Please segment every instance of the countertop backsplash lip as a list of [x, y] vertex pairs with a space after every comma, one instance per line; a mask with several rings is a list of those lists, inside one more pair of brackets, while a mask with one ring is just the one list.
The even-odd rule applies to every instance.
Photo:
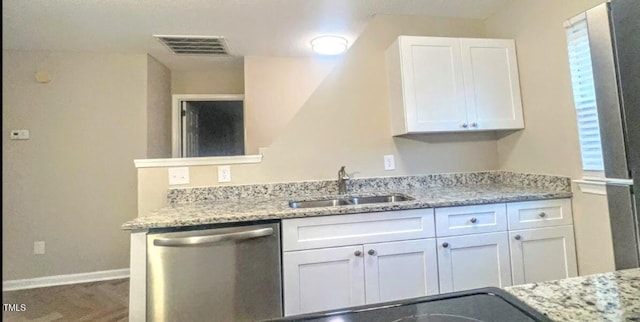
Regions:
[[[495, 170], [485, 171], [441, 173], [432, 174], [376, 177], [352, 178], [348, 183], [349, 194], [360, 193], [374, 193], [381, 190], [403, 190], [449, 186], [499, 184], [546, 189], [557, 191], [571, 192], [571, 178], [562, 176], [546, 175]], [[338, 194], [337, 180], [309, 180], [309, 181], [232, 185], [210, 186], [211, 187], [169, 188], [167, 194], [167, 204], [171, 205], [198, 202], [236, 200], [247, 198], [304, 198], [318, 196], [332, 196]]]
[[338, 196], [337, 181], [308, 181], [289, 183], [225, 186], [179, 189], [170, 189], [167, 196], [171, 202], [166, 206], [148, 213], [140, 214], [137, 218], [122, 225], [123, 230], [187, 226], [218, 223], [252, 221], [375, 212], [458, 206], [565, 198], [572, 197], [570, 177], [511, 173], [500, 171], [485, 171], [478, 172], [373, 178], [362, 178], [350, 180], [348, 193], [342, 196], [386, 194], [402, 194], [410, 196], [413, 200], [385, 203], [350, 205], [335, 207], [291, 208], [288, 201]]
[[124, 224], [122, 228], [128, 230], [161, 228], [235, 222], [240, 222], [336, 215], [418, 209], [485, 204], [568, 198], [572, 196], [571, 192], [535, 188], [515, 187], [502, 184], [483, 184], [481, 185], [470, 185], [448, 186], [418, 189], [385, 191], [380, 191], [381, 194], [397, 193], [406, 194], [414, 198], [413, 200], [389, 203], [383, 203], [305, 208], [291, 208], [288, 203], [289, 198], [253, 198], [238, 200], [209, 201], [174, 204], [151, 212], [146, 216], [141, 216]]

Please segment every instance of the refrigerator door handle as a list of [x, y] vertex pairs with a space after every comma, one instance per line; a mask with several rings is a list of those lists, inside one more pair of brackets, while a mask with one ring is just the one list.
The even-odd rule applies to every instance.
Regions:
[[605, 184], [609, 185], [620, 186], [633, 186], [633, 180], [631, 179], [621, 179], [605, 178]]

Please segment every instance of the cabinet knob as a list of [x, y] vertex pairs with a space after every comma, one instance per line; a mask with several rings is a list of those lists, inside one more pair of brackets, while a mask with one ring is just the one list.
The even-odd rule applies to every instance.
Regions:
[[477, 222], [477, 218], [471, 218], [470, 221], [472, 223], [476, 223]]
[[467, 123], [463, 123], [461, 126], [464, 128], [468, 128], [468, 124]]
[[376, 251], [372, 249], [371, 248], [368, 252], [368, 254], [372, 256], [375, 255], [376, 255]]
[[513, 237], [517, 240], [521, 240], [521, 236], [520, 235], [516, 235]]
[[448, 242], [444, 242], [442, 245], [443, 248], [447, 248], [449, 246]]
[[539, 215], [539, 217], [543, 218], [547, 215], [546, 214], [545, 212], [541, 212]]
[[360, 257], [362, 255], [362, 251], [358, 250], [357, 249], [354, 253], [354, 254], [356, 257]]
[[476, 122], [475, 122], [471, 124], [472, 127], [477, 128], [478, 127], [478, 123]]

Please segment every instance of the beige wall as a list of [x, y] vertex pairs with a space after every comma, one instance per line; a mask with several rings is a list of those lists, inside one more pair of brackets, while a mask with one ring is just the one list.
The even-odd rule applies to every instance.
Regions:
[[[122, 223], [136, 217], [136, 171], [133, 165], [133, 159], [146, 157], [146, 121], [147, 55], [92, 54], [3, 51], [3, 80], [2, 84], [3, 124], [2, 139], [3, 199], [3, 281], [44, 276], [126, 268], [129, 264], [128, 249], [130, 236], [119, 228]], [[9, 129], [29, 129], [32, 139], [24, 141], [8, 140]], [[51, 72], [54, 80], [47, 84], [36, 83], [33, 75], [39, 70]], [[46, 255], [33, 255], [33, 241], [46, 241]]]
[[340, 59], [340, 57], [324, 58], [310, 57], [244, 57], [244, 71], [246, 144], [245, 148], [246, 154], [258, 154], [259, 148], [269, 146], [276, 139], [309, 97]]
[[[563, 25], [564, 21], [604, 1], [601, 0], [576, 0], [566, 1], [544, 0], [522, 0], [514, 2], [504, 10], [486, 20], [486, 37], [514, 38], [516, 42], [526, 130], [501, 136], [497, 142], [500, 168], [506, 170], [565, 175], [577, 179], [582, 177], [580, 154], [575, 112], [573, 104], [565, 31]], [[580, 274], [588, 274], [613, 270], [613, 257], [606, 198], [602, 196], [581, 193], [577, 186], [574, 186], [575, 197], [573, 204], [576, 239]]]
[[221, 64], [213, 64], [209, 69], [201, 71], [171, 71], [172, 94], [245, 94], [245, 126], [246, 130], [245, 147], [245, 154], [258, 154], [259, 148], [268, 147], [284, 128], [313, 91], [329, 72], [335, 64], [338, 59], [326, 59], [295, 57], [252, 57], [244, 57], [242, 65], [235, 61]]
[[[364, 177], [498, 169], [496, 137], [491, 133], [469, 135], [461, 134], [447, 134], [393, 138], [390, 132], [390, 122], [387, 109], [388, 101], [384, 51], [398, 35], [462, 36], [473, 37], [482, 36], [483, 26], [482, 21], [414, 16], [376, 16], [359, 38], [312, 94], [265, 153], [262, 164], [232, 166], [232, 184], [293, 181], [321, 179], [334, 179], [340, 166], [345, 165], [352, 177]], [[138, 171], [139, 197], [139, 212], [144, 214], [165, 204], [167, 185], [167, 168], [146, 168]], [[217, 185], [216, 168], [212, 166], [191, 167], [191, 186], [204, 186]], [[383, 156], [387, 154], [395, 154], [397, 170], [383, 171]]]
[[171, 94], [244, 94], [243, 59], [235, 59], [227, 61], [215, 61], [205, 69], [196, 71], [171, 70]]
[[170, 158], [172, 155], [172, 134], [171, 130], [172, 120], [171, 107], [172, 103], [171, 94], [171, 71], [166, 67], [151, 56], [147, 56], [147, 154], [147, 158]]

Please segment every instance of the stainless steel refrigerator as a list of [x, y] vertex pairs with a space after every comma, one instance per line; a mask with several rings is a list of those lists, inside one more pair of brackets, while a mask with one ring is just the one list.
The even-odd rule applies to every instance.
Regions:
[[586, 17], [588, 30], [599, 123], [600, 129], [606, 186], [613, 242], [616, 270], [640, 267], [640, 229], [638, 211], [640, 204], [640, 0], [612, 0], [586, 12]]

